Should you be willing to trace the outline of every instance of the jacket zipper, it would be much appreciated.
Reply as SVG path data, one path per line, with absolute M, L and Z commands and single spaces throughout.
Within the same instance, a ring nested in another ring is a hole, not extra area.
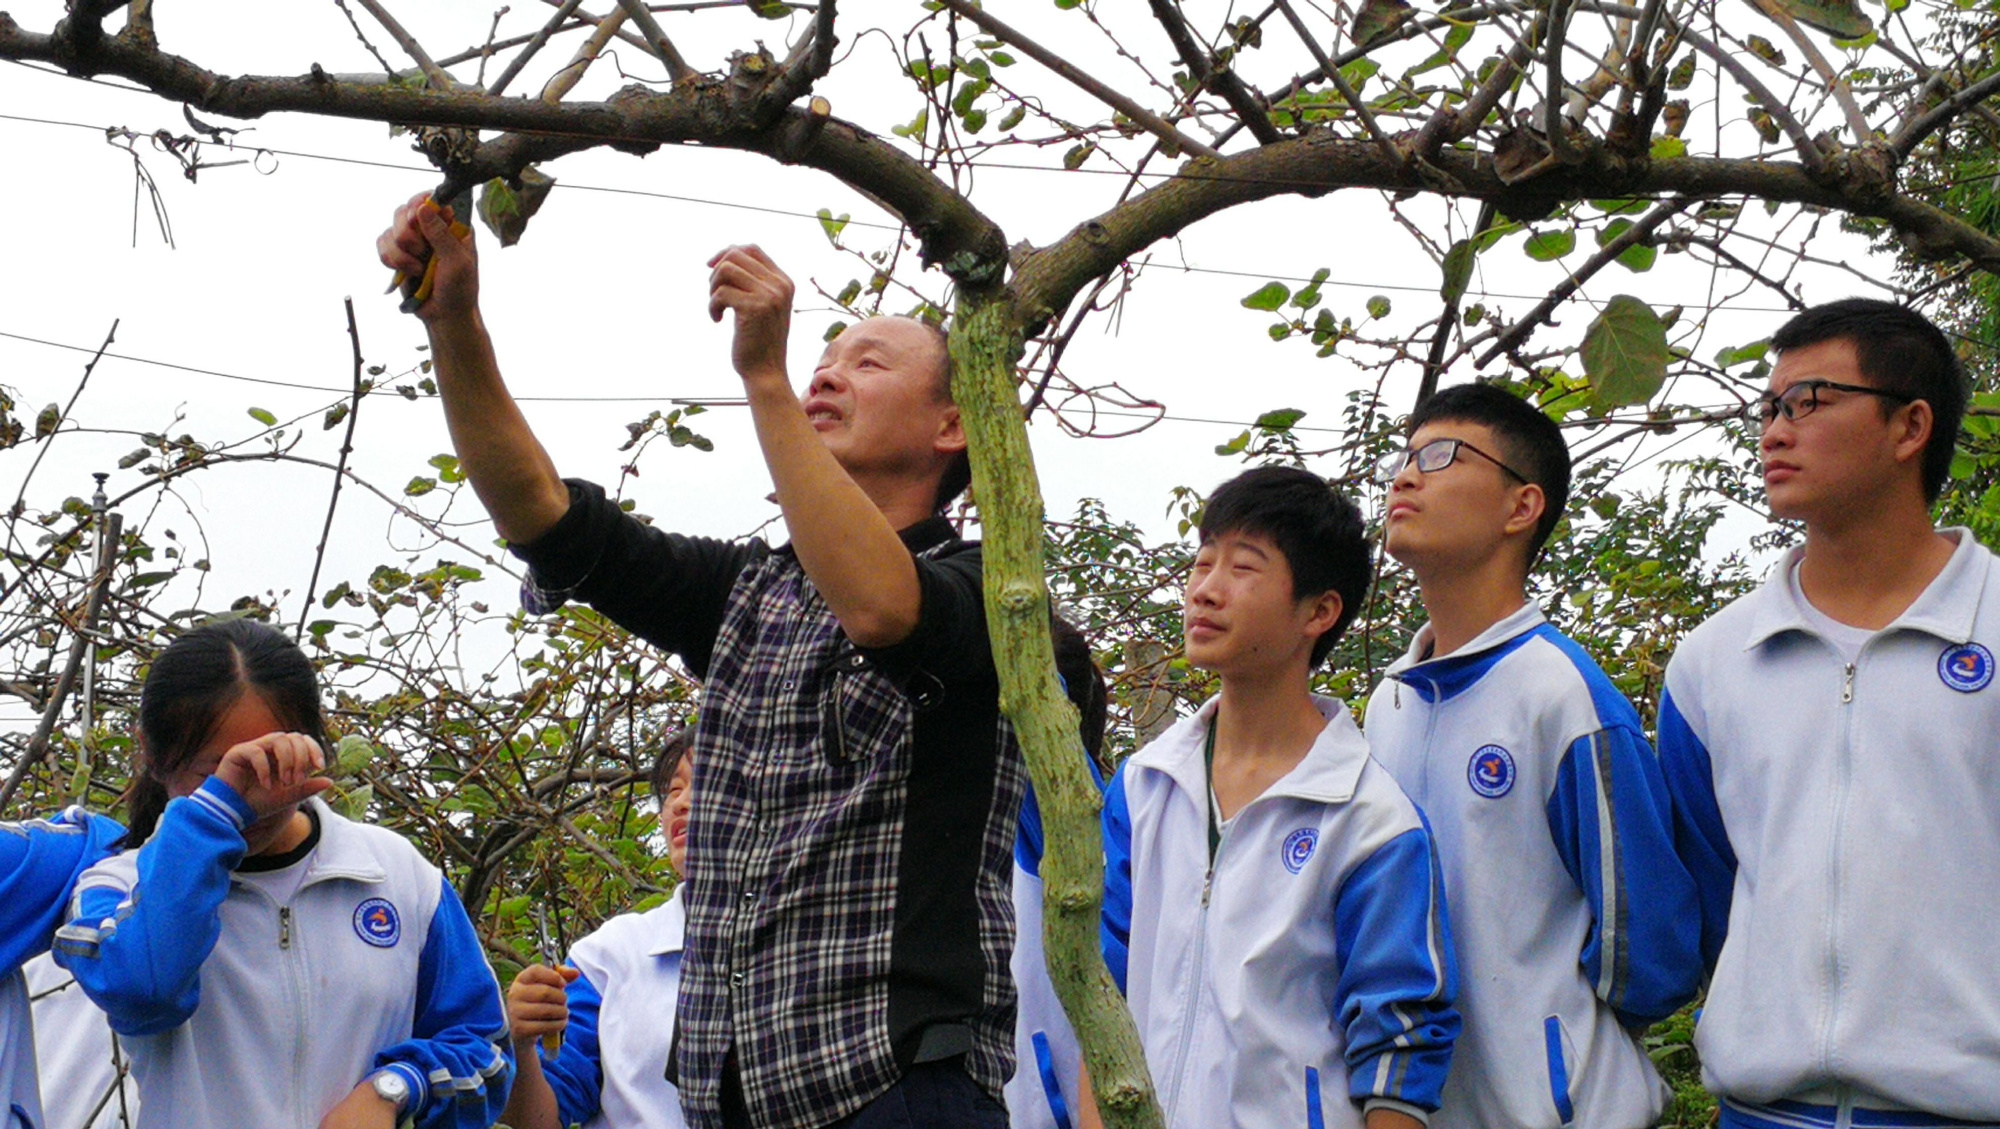
M 1205 874 L 1199 914 L 1197 918 L 1195 944 L 1190 977 L 1189 1004 L 1181 1026 L 1182 1034 L 1173 1074 L 1173 1089 L 1163 1104 L 1164 1122 L 1172 1125 L 1179 1097 L 1186 1079 L 1192 1044 L 1202 1003 L 1205 981 L 1205 956 L 1208 921 L 1217 862 L 1227 842 L 1230 828 L 1224 827 L 1217 842 L 1215 858 L 1211 859 Z M 1205 803 L 1215 803 L 1213 796 L 1203 797 Z
M 1828 897 L 1825 924 L 1825 990 L 1820 1050 L 1823 1070 L 1832 1071 L 1833 1032 L 1838 1008 L 1838 926 L 1842 884 L 1840 843 L 1849 797 L 1852 773 L 1853 710 L 1844 708 L 1841 712 L 1841 728 L 1834 779 L 1835 791 L 1827 854 Z M 1855 660 L 1844 664 L 1841 698 L 1843 707 L 1851 706 L 1854 695 L 1854 683 L 1861 652 L 1857 651 Z
M 278 911 L 279 925 L 279 945 L 281 950 L 289 950 L 291 946 L 291 908 L 287 906 L 281 906 Z

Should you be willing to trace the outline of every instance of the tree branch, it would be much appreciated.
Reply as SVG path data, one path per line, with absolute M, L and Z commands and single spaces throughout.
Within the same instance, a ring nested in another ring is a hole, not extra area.
M 680 83 L 692 77 L 694 73 L 688 66 L 647 7 L 644 0 L 618 0 L 620 6 L 645 38 L 649 50 L 664 63 L 673 82 Z
M 526 45 L 509 62 L 488 90 L 490 96 L 499 97 L 523 68 L 541 49 L 552 35 L 556 34 L 580 5 L 583 0 L 562 0 L 556 15 L 530 38 Z
M 1008 25 L 966 0 L 938 0 L 944 7 L 1026 54 L 1068 81 L 1127 117 L 1179 153 L 1210 157 L 1220 156 L 1213 148 L 1188 136 L 1129 98 L 1089 75 Z
M 1374 115 L 1338 66 L 1333 64 L 1310 31 L 1287 0 L 1275 0 L 1277 7 L 1286 18 L 1320 67 L 1355 112 L 1368 134 L 1387 155 L 1401 158 L 1394 142 L 1383 130 Z
M 1500 355 L 1512 353 L 1520 347 L 1531 333 L 1564 301 L 1592 277 L 1629 249 L 1647 238 L 1662 224 L 1688 207 L 1693 201 L 1684 196 L 1664 202 L 1607 243 L 1580 268 L 1573 272 L 1522 318 L 1506 331 L 1477 363 L 1482 368 Z
M 1804 34 L 1793 17 L 1781 6 L 1771 0 L 1748 0 L 1754 7 L 1783 30 L 1825 82 L 1842 108 L 1857 146 L 1868 144 L 1873 138 L 1873 131 L 1859 106 L 1847 81 L 1834 70 L 1810 38 Z
M 358 417 L 358 411 L 366 389 L 363 373 L 364 361 L 360 345 L 351 296 L 344 303 L 352 354 L 352 392 L 342 444 L 338 453 L 332 489 L 303 604 L 295 640 L 303 638 L 306 624 L 317 595 L 317 585 L 346 471 L 347 461 L 353 449 L 353 438 Z
M 1162 25 L 1199 88 L 1213 89 L 1229 105 L 1239 120 L 1262 145 L 1281 141 L 1282 135 L 1270 121 L 1268 112 L 1259 95 L 1255 94 L 1231 68 L 1219 62 L 1196 38 L 1179 7 L 1178 0 L 1149 0 L 1153 16 Z
M 355 0 L 370 13 L 404 52 L 414 60 L 434 89 L 445 91 L 453 88 L 453 81 L 421 46 L 377 0 Z
M 1966 107 L 1982 102 L 2000 90 L 2000 70 L 1996 70 L 1958 91 L 1935 107 L 1921 114 L 1914 110 L 1889 140 L 1889 147 L 1899 161 L 1906 158 L 1926 138 L 1955 119 Z

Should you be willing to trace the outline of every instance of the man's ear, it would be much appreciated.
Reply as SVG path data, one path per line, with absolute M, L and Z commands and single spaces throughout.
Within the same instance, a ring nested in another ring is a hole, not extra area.
M 1904 406 L 1901 412 L 1902 422 L 1896 427 L 1894 437 L 1894 456 L 1898 462 L 1921 460 L 1936 426 L 1935 413 L 1928 401 L 1916 400 Z
M 1329 590 L 1309 599 L 1311 613 L 1303 628 L 1305 632 L 1316 638 L 1331 630 L 1339 621 L 1344 610 L 1344 602 L 1337 591 Z
M 1547 498 L 1541 486 L 1530 483 L 1515 489 L 1512 509 L 1503 526 L 1503 533 L 1509 536 L 1525 532 L 1531 533 L 1540 523 L 1547 509 Z
M 955 454 L 966 449 L 968 442 L 959 408 L 954 405 L 946 408 L 941 420 L 937 435 L 934 441 L 934 450 L 944 454 Z

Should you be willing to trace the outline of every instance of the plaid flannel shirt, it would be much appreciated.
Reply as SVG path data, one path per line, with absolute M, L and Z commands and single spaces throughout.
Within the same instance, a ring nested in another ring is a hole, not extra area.
M 790 550 L 746 546 L 710 648 L 690 647 L 689 664 L 707 677 L 693 753 L 697 801 L 689 824 L 688 924 L 672 1067 L 691 1126 L 720 1127 L 720 1082 L 732 1059 L 754 1124 L 813 1128 L 838 1121 L 888 1090 L 913 1062 L 963 1051 L 967 1074 L 997 1098 L 1013 1067 L 1011 858 L 1026 773 L 984 661 L 985 679 L 939 679 L 908 645 L 866 652 L 850 642 Z M 933 518 L 902 533 L 918 560 L 926 605 L 977 598 L 977 547 L 954 539 L 948 523 Z M 636 618 L 627 586 L 612 584 L 601 602 L 615 619 Z M 626 528 L 613 532 L 629 541 L 667 546 L 697 541 Z M 598 509 L 596 524 L 616 523 L 595 487 L 572 497 Z M 942 733 L 983 747 L 916 748 L 927 725 L 933 745 Z M 529 606 L 551 608 L 570 593 L 530 589 Z M 540 543 L 521 552 L 532 564 L 546 552 Z M 986 648 L 983 612 L 977 616 L 977 647 Z M 573 586 L 591 599 L 589 581 Z

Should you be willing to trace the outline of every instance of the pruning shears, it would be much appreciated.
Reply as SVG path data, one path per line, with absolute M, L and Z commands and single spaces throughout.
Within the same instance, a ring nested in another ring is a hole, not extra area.
M 420 277 L 413 279 L 403 270 L 396 270 L 385 294 L 401 290 L 404 296 L 400 308 L 403 313 L 413 313 L 429 299 L 434 288 L 437 261 L 435 255 L 429 255 L 426 260 L 424 269 Z M 441 195 L 452 186 L 447 182 L 421 206 L 442 210 L 449 209 L 452 219 L 449 230 L 452 236 L 462 241 L 471 237 L 471 230 L 466 220 L 471 215 L 472 200 L 470 187 L 459 189 L 447 199 L 441 199 Z
M 548 926 L 545 904 L 538 902 L 535 907 L 542 961 L 550 968 L 559 968 L 559 957 L 552 942 Z M 544 1054 L 552 1060 L 561 1053 L 563 1036 L 561 1031 L 544 1033 L 539 1040 Z M 426 277 L 430 274 L 427 268 Z

